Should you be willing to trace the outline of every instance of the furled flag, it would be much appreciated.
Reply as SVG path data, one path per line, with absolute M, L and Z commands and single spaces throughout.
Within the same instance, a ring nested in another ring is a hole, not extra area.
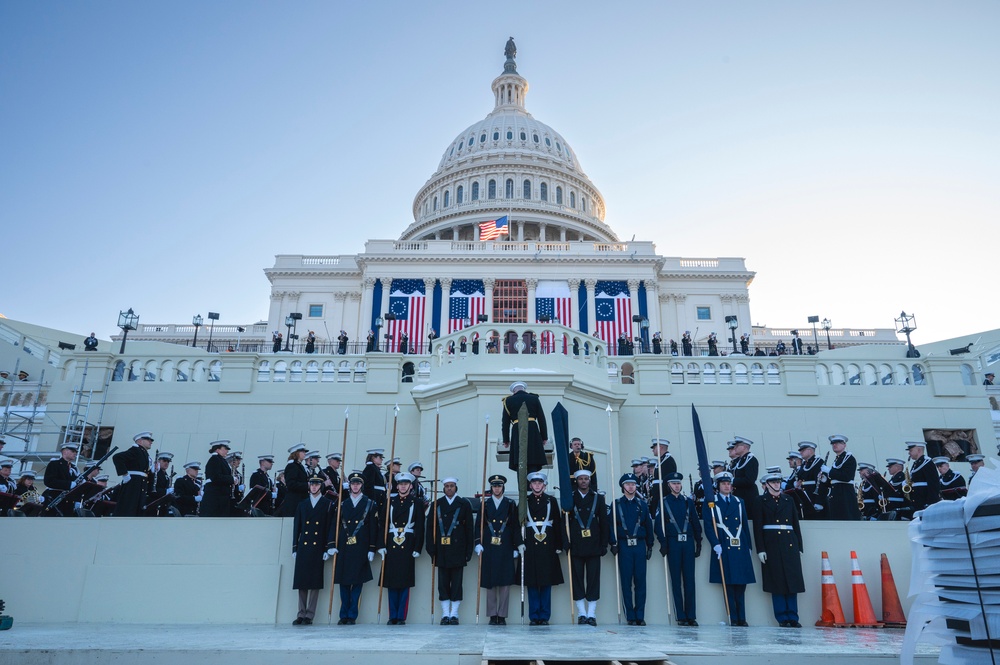
M 498 219 L 480 223 L 480 240 L 486 241 L 495 239 L 502 235 L 509 235 L 508 217 L 506 215 Z
M 627 283 L 623 281 L 598 281 L 595 288 L 595 297 L 596 331 L 599 338 L 606 342 L 608 355 L 617 355 L 617 340 L 621 334 L 631 338 L 632 311 Z
M 425 288 L 423 279 L 393 279 L 391 284 L 388 311 L 395 316 L 395 320 L 387 320 L 385 333 L 391 335 L 388 349 L 393 352 L 401 352 L 401 333 L 405 332 L 408 338 L 408 346 L 412 349 L 418 349 L 422 343 L 424 328 Z
M 560 280 L 539 280 L 536 289 L 536 323 L 546 316 L 551 323 L 557 322 L 568 327 L 572 327 L 571 305 L 571 297 L 568 282 Z M 546 331 L 541 334 L 541 353 L 553 353 L 555 349 L 555 337 L 552 332 Z
M 461 330 L 466 327 L 466 319 L 472 319 L 473 326 L 477 321 L 478 316 L 485 313 L 485 304 L 484 285 L 482 280 L 457 280 L 452 280 L 449 304 L 449 322 L 448 334 Z

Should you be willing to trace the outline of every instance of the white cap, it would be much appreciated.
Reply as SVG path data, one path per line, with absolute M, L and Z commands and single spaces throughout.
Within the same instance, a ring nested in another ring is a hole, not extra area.
M 304 443 L 298 443 L 291 446 L 288 450 L 289 454 L 299 451 L 306 451 L 307 449 Z
M 164 459 L 169 461 L 173 459 L 174 455 L 173 453 L 167 452 L 160 452 L 157 456 L 157 460 Z
M 458 485 L 458 481 L 457 477 L 449 476 L 442 479 L 442 485 L 449 483 L 453 483 L 457 485 Z
M 133 441 L 137 441 L 140 439 L 147 439 L 151 441 L 155 441 L 154 440 L 152 433 L 148 431 L 144 431 L 137 434 L 133 437 Z
M 591 471 L 584 469 L 580 469 L 573 473 L 574 478 L 582 476 L 590 477 L 592 475 Z
M 201 463 L 197 461 L 190 461 L 184 465 L 184 468 L 187 469 L 192 468 L 201 469 Z
M 510 384 L 509 389 L 511 393 L 513 393 L 518 390 L 527 390 L 527 386 L 526 382 L 518 380 Z
M 547 484 L 547 475 L 542 472 L 534 472 L 527 475 L 527 481 L 530 482 L 535 480 L 539 480 L 546 484 Z

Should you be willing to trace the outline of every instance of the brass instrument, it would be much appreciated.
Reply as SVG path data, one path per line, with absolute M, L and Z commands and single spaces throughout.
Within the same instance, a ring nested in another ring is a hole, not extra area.
M 36 504 L 41 504 L 41 496 L 39 492 L 33 488 L 20 495 L 20 498 L 15 509 L 19 509 L 24 505 L 29 503 Z
M 857 484 L 857 498 L 859 510 L 864 511 L 865 507 L 863 493 L 863 482 Z
M 908 467 L 904 467 L 904 475 L 905 479 L 901 489 L 904 495 L 908 498 L 913 489 L 913 485 L 910 473 L 910 469 Z
M 819 484 L 825 484 L 830 480 L 827 474 L 821 471 L 821 473 L 817 475 L 817 480 Z M 830 453 L 829 450 L 825 455 L 822 466 L 827 466 Z

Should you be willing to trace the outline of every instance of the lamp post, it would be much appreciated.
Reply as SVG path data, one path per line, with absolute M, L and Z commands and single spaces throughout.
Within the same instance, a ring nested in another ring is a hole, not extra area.
M 241 339 L 241 335 L 244 331 L 245 333 L 246 328 L 238 325 L 237 330 L 238 336 L 237 338 L 236 351 L 240 351 L 239 350 Z
M 123 336 L 119 354 L 124 354 L 128 331 L 137 329 L 139 315 L 135 313 L 131 307 L 125 312 L 120 311 L 118 326 L 123 332 Z
M 832 322 L 828 318 L 824 318 L 821 323 L 822 327 L 825 331 L 828 344 L 828 350 L 832 350 L 832 346 L 830 338 L 830 330 L 832 326 Z
M 917 326 L 915 320 L 915 315 L 907 315 L 905 311 L 902 311 L 899 318 L 894 319 L 897 326 L 897 332 L 903 332 L 906 336 L 908 349 L 906 355 L 907 358 L 920 358 L 920 353 L 913 345 L 911 341 L 910 333 L 916 330 Z
M 813 328 L 814 336 L 814 348 L 816 352 L 819 349 L 818 344 L 817 330 L 816 325 L 819 321 L 819 315 L 808 316 L 808 322 L 812 324 Z
M 375 335 L 374 346 L 373 351 L 380 351 L 380 331 L 385 322 L 384 317 L 378 316 L 375 322 Z
M 200 314 L 193 316 L 192 323 L 195 328 L 194 339 L 193 337 L 192 348 L 197 348 L 197 337 L 199 329 L 203 324 L 203 318 Z
M 735 354 L 739 353 L 736 340 L 735 333 L 738 326 L 738 318 L 734 315 L 726 315 L 725 321 L 731 332 L 731 339 L 733 346 L 733 353 Z
M 291 331 L 292 328 L 295 323 L 295 321 L 290 313 L 285 319 L 285 324 L 287 329 L 286 336 L 286 343 L 284 351 L 288 352 L 290 351 Z
M 390 333 L 386 333 L 385 337 L 386 339 L 386 352 L 389 353 L 393 352 L 392 345 L 393 339 L 393 335 Z M 383 317 L 383 321 L 396 321 L 396 316 L 392 311 L 388 311 Z
M 208 341 L 206 350 L 211 353 L 212 349 L 212 339 L 214 331 L 214 324 L 220 317 L 219 313 L 210 311 L 208 314 L 208 318 L 211 322 L 210 327 L 210 336 Z
M 640 340 L 641 350 L 644 354 L 649 352 L 648 343 L 648 331 L 650 324 L 647 317 L 643 316 L 640 325 Z

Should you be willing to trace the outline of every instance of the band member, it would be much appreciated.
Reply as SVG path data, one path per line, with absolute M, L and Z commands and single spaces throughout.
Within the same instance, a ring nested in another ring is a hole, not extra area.
M 933 458 L 933 462 L 939 475 L 940 491 L 941 500 L 955 500 L 966 495 L 968 490 L 964 479 L 961 475 L 950 469 L 949 457 L 943 456 Z
M 194 515 L 198 513 L 199 504 L 202 500 L 202 484 L 197 478 L 201 468 L 200 462 L 190 461 L 184 465 L 185 474 L 177 478 L 173 487 L 177 506 L 182 516 Z
M 384 449 L 372 449 L 366 451 L 366 461 L 362 473 L 364 481 L 363 493 L 375 502 L 380 514 L 384 513 L 386 494 L 385 478 L 382 472 L 382 466 L 384 458 Z
M 584 469 L 591 472 L 592 482 L 592 490 L 597 491 L 596 467 L 596 463 L 592 453 L 584 451 L 584 445 L 582 439 L 575 437 L 570 440 L 570 451 L 569 466 L 571 474 L 580 469 Z
M 324 478 L 316 474 L 307 479 L 308 495 L 297 507 L 294 518 L 292 552 L 294 564 L 293 589 L 298 590 L 298 614 L 292 625 L 308 625 L 313 623 L 319 594 L 324 585 L 324 562 L 337 551 L 334 547 L 334 537 L 337 516 L 334 503 L 322 495 Z
M 205 466 L 205 482 L 203 486 L 203 499 L 201 503 L 199 513 L 201 517 L 226 517 L 231 515 L 231 505 L 232 491 L 234 480 L 231 467 L 226 458 L 230 449 L 230 442 L 226 440 L 218 440 L 210 444 L 210 456 Z
M 677 471 L 676 461 L 669 452 L 669 440 L 662 438 L 653 438 L 650 447 L 653 453 L 647 473 L 649 489 L 647 493 L 649 509 L 655 511 L 663 495 L 661 488 L 662 483 L 666 477 Z
M 413 493 L 413 475 L 402 471 L 396 478 L 398 491 L 390 499 L 388 531 L 388 538 L 381 553 L 384 559 L 382 584 L 388 590 L 389 612 L 388 625 L 404 625 L 407 617 L 409 591 L 415 584 L 415 563 L 421 552 L 424 540 L 424 502 Z
M 0 492 L 10 494 L 14 494 L 17 486 L 15 482 L 12 480 L 11 475 L 13 464 L 13 460 L 4 460 L 0 462 Z
M 441 625 L 459 625 L 458 610 L 463 597 L 463 580 L 464 568 L 473 555 L 475 533 L 472 507 L 468 500 L 457 496 L 457 478 L 447 477 L 442 480 L 444 496 L 437 499 L 428 513 L 425 533 L 426 549 L 438 572 L 438 593 L 442 608 Z
M 966 455 L 966 461 L 970 463 L 970 467 L 971 471 L 969 480 L 968 482 L 970 485 L 978 470 L 984 466 L 984 455 L 980 454 L 973 454 L 971 455 Z
M 413 488 L 414 496 L 418 498 L 426 504 L 428 501 L 425 488 L 421 484 L 420 479 L 422 476 L 424 468 L 422 462 L 418 461 L 415 461 L 408 466 L 408 471 L 413 477 Z
M 897 521 L 911 520 L 913 512 L 911 504 L 903 491 L 903 487 L 906 480 L 905 471 L 905 462 L 898 458 L 886 458 L 887 466 L 888 482 L 892 492 L 887 496 L 890 512 L 894 513 Z
M 861 504 L 861 516 L 863 521 L 876 521 L 883 512 L 883 501 L 887 508 L 887 501 L 876 482 L 875 478 L 878 474 L 874 465 L 862 462 L 857 465 L 861 481 L 859 487 Z
M 341 604 L 338 625 L 354 625 L 359 613 L 359 605 L 363 584 L 373 579 L 370 564 L 377 550 L 382 549 L 382 537 L 376 504 L 363 493 L 364 479 L 361 473 L 354 471 L 348 478 L 350 493 L 344 498 L 339 517 L 341 521 L 339 535 L 334 553 L 339 551 L 334 582 L 340 585 Z
M 483 509 L 478 516 L 475 526 L 475 543 L 474 552 L 481 558 L 481 573 L 480 586 L 486 589 L 486 607 L 490 618 L 489 625 L 505 625 L 508 612 L 510 587 L 515 583 L 516 560 L 525 550 L 518 522 L 518 508 L 515 502 L 503 495 L 507 479 L 503 475 L 495 474 L 489 478 L 490 494 L 483 503 Z
M 661 555 L 667 557 L 671 587 L 678 626 L 699 626 L 696 619 L 695 558 L 700 557 L 702 544 L 702 530 L 693 500 L 682 495 L 683 476 L 679 473 L 673 473 L 666 477 L 669 492 L 657 509 L 653 519 Z M 721 462 L 712 462 L 718 464 L 721 472 Z
M 616 557 L 620 575 L 620 581 L 624 606 L 628 625 L 646 626 L 644 619 L 646 595 L 646 563 L 651 556 L 654 542 L 653 526 L 648 505 L 637 494 L 638 481 L 634 474 L 626 473 L 619 478 L 619 485 L 622 491 L 622 497 L 614 500 L 612 509 L 616 517 L 615 524 L 616 528 L 610 539 L 612 554 Z
M 694 484 L 692 495 L 695 504 L 697 516 L 699 521 L 703 520 L 703 515 L 705 496 L 703 482 L 700 478 Z M 718 460 L 711 461 L 712 469 L 712 476 L 725 471 L 726 463 Z
M 285 496 L 278 506 L 278 517 L 294 517 L 298 503 L 304 499 L 308 493 L 307 481 L 309 476 L 304 461 L 307 449 L 304 443 L 297 443 L 290 447 L 288 459 L 284 472 Z
M 848 440 L 846 436 L 837 434 L 828 437 L 835 457 L 833 464 L 821 466 L 822 472 L 828 476 L 831 486 L 827 519 L 834 520 L 860 520 L 860 515 L 854 482 L 857 466 L 857 461 L 850 452 L 846 450 Z
M 325 475 L 320 468 L 320 461 L 322 456 L 319 451 L 309 451 L 305 458 L 305 465 L 307 473 L 310 477 L 314 475 L 319 475 L 325 479 Z
M 326 477 L 329 482 L 326 486 L 327 491 L 331 491 L 339 495 L 342 481 L 340 473 L 340 469 L 342 465 L 342 453 L 336 452 L 326 456 L 328 463 L 327 467 L 323 470 Z M 344 489 L 348 489 L 346 486 Z
M 734 626 L 747 626 L 745 600 L 746 585 L 756 582 L 751 556 L 752 542 L 745 503 L 733 493 L 733 475 L 727 471 L 714 476 L 718 493 L 714 510 L 709 511 L 705 519 L 705 533 L 716 557 L 710 566 L 710 583 L 717 584 L 723 583 L 720 568 L 724 571 L 726 592 L 730 614 L 730 623 Z
M 172 477 L 167 473 L 173 458 L 173 454 L 168 452 L 159 452 L 156 457 L 156 463 L 150 487 L 147 493 L 146 504 L 156 501 L 167 495 L 173 495 Z M 152 509 L 146 513 L 155 516 L 161 516 L 167 514 L 168 505 L 159 505 L 155 511 Z
M 938 474 L 931 460 L 924 455 L 925 444 L 921 442 L 907 442 L 906 446 L 910 460 L 909 479 L 912 490 L 909 494 L 909 501 L 915 513 L 940 500 L 940 483 Z
M 825 519 L 825 498 L 819 494 L 819 476 L 821 472 L 822 462 L 816 455 L 816 444 L 809 441 L 803 441 L 798 444 L 798 451 L 801 455 L 803 460 L 797 475 L 797 487 L 804 492 L 803 513 L 804 519 L 811 520 Z
M 409 351 L 408 334 L 404 331 L 400 332 L 398 352 L 402 354 L 407 354 Z
M 692 337 L 689 331 L 685 331 L 682 336 L 682 341 L 681 339 L 683 354 L 685 356 L 693 356 L 693 346 Z M 674 350 L 674 346 L 672 342 L 672 351 Z
M 780 473 L 770 473 L 761 480 L 765 490 L 756 505 L 757 509 L 753 519 L 754 536 L 761 565 L 763 591 L 771 594 L 774 616 L 781 627 L 800 627 L 796 595 L 805 591 L 801 565 L 801 555 L 803 548 L 797 508 L 793 499 L 782 491 L 783 478 Z
M 647 479 L 645 475 L 646 464 L 643 458 L 638 458 L 631 460 L 632 474 L 637 478 L 637 495 L 645 500 L 648 495 L 648 490 Z
M 759 473 L 759 462 L 750 450 L 753 442 L 745 438 L 737 436 L 729 442 L 733 445 L 732 451 L 734 456 L 729 469 L 732 476 L 732 493 L 743 500 L 749 511 L 758 497 L 757 480 Z
M 520 426 L 524 424 L 528 429 L 527 472 L 530 473 L 541 470 L 547 463 L 544 447 L 547 443 L 547 421 L 538 396 L 527 391 L 527 384 L 522 381 L 515 381 L 509 387 L 511 394 L 503 399 L 502 428 L 503 443 L 509 448 L 509 468 L 516 472 L 519 465 Z M 518 423 L 518 413 L 522 404 L 528 408 L 528 424 Z
M 375 334 L 373 330 L 369 330 L 366 337 L 366 352 L 368 353 L 376 351 L 376 343 L 377 345 Z
M 590 490 L 590 472 L 585 470 L 575 472 L 577 486 L 573 494 L 574 506 L 569 515 L 569 529 L 567 540 L 572 556 L 572 565 L 571 569 L 573 596 L 577 609 L 577 624 L 596 626 L 596 606 L 600 596 L 600 579 L 601 559 L 607 552 L 610 539 L 609 513 L 603 496 Z
M 537 471 L 527 477 L 530 492 L 527 497 L 526 548 L 523 561 L 524 569 L 524 581 L 528 596 L 529 626 L 548 625 L 551 617 L 551 588 L 564 582 L 559 555 L 563 548 L 564 531 L 557 522 L 561 513 L 556 498 L 545 493 L 547 475 Z
M 225 457 L 231 468 L 233 479 L 230 504 L 231 508 L 230 512 L 231 516 L 241 516 L 246 515 L 244 511 L 237 507 L 239 503 L 243 500 L 246 490 L 244 475 L 241 467 L 242 463 L 242 451 L 232 451 Z
M 275 502 L 277 498 L 277 489 L 276 482 L 271 478 L 270 474 L 274 461 L 274 456 L 270 454 L 258 456 L 259 464 L 259 468 L 252 473 L 249 482 L 250 488 L 261 487 L 265 492 L 264 496 L 256 502 L 256 508 L 266 515 L 272 515 L 274 511 Z
M 116 471 L 121 478 L 120 482 L 121 486 L 117 499 L 114 516 L 133 517 L 140 515 L 145 502 L 151 464 L 148 451 L 154 440 L 150 432 L 141 432 L 133 437 L 133 445 L 124 451 L 115 454 L 112 458 Z
M 401 472 L 401 458 L 396 457 L 391 460 L 389 465 L 389 469 L 383 474 L 383 478 L 385 485 L 390 495 L 395 493 L 397 490 L 395 477 Z

